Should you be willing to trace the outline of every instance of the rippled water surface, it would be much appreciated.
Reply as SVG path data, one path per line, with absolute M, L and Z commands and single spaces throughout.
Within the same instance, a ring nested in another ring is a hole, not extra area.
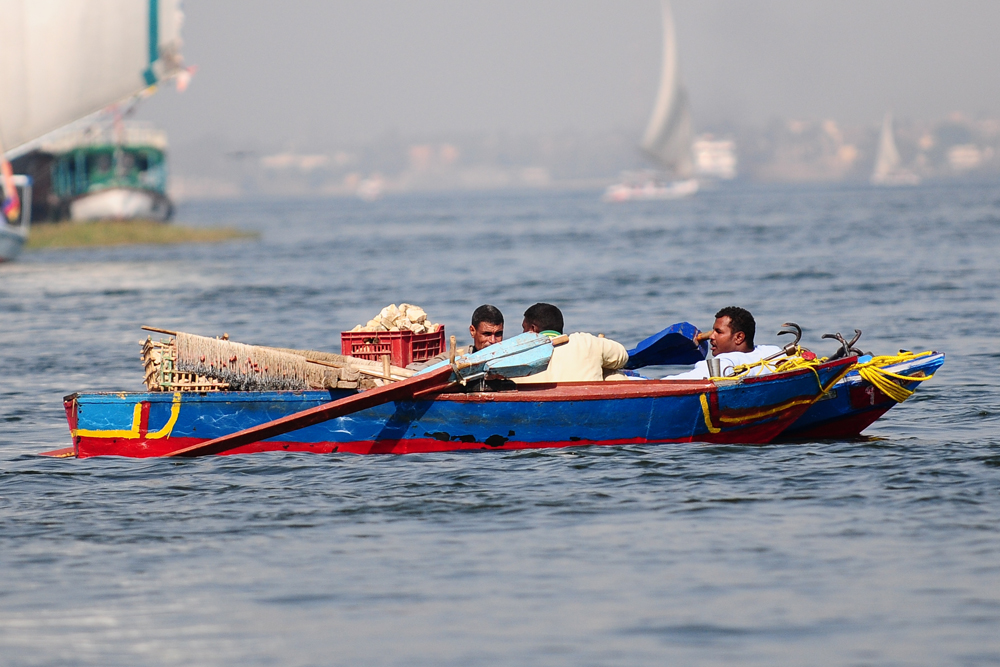
M 371 204 L 347 200 L 187 204 L 178 218 L 197 225 L 232 224 L 261 231 L 261 240 L 221 245 L 38 252 L 0 269 L 0 664 L 8 665 L 775 665 L 1000 665 L 1000 342 L 1000 187 L 979 185 L 888 190 L 735 188 L 705 192 L 688 201 L 612 206 L 599 203 L 596 192 L 391 197 Z M 864 329 L 863 347 L 880 353 L 931 348 L 949 353 L 946 365 L 918 394 L 870 428 L 866 440 L 755 447 L 685 445 L 400 456 L 273 454 L 192 460 L 44 459 L 36 453 L 70 444 L 60 398 L 74 391 L 141 388 L 140 324 L 276 345 L 339 350 L 339 332 L 367 319 L 389 302 L 419 303 L 452 332 L 464 331 L 472 308 L 486 301 L 501 307 L 516 332 L 525 307 L 540 299 L 562 305 L 569 329 L 602 332 L 629 345 L 679 319 L 708 327 L 718 307 L 740 303 L 756 313 L 762 343 L 787 319 L 806 327 L 805 344 L 829 353 L 822 332 Z

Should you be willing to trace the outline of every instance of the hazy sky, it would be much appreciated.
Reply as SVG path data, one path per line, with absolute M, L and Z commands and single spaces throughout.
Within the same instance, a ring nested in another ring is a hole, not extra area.
M 641 133 L 652 107 L 659 75 L 662 39 L 659 0 L 354 0 L 185 0 L 185 58 L 200 69 L 184 95 L 166 89 L 144 103 L 139 115 L 165 126 L 175 142 L 213 139 L 278 141 L 302 151 L 311 146 L 363 141 L 392 131 L 408 137 L 486 131 L 536 134 L 562 130 L 602 131 L 620 129 Z M 690 91 L 696 130 L 720 121 L 756 123 L 772 117 L 833 118 L 845 123 L 877 123 L 887 108 L 901 117 L 933 120 L 957 109 L 973 115 L 1000 115 L 1000 0 L 674 0 L 682 75 Z

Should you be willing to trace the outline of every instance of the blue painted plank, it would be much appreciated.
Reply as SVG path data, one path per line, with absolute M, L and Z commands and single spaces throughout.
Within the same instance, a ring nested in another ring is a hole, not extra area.
M 700 332 L 692 323 L 682 322 L 670 326 L 638 343 L 633 349 L 628 350 L 629 358 L 625 368 L 631 370 L 658 365 L 680 365 L 693 364 L 704 359 L 708 352 L 709 342 L 704 340 L 701 344 L 694 343 L 694 337 Z

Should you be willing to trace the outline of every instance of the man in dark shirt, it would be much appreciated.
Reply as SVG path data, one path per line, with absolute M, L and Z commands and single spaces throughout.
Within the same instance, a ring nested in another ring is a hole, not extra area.
M 484 304 L 477 308 L 474 312 L 469 330 L 473 343 L 466 353 L 475 352 L 502 341 L 504 334 L 504 319 L 502 313 L 495 306 Z
M 503 340 L 504 332 L 504 321 L 502 313 L 494 306 L 486 304 L 480 306 L 474 311 L 469 331 L 473 341 L 472 345 L 459 347 L 456 354 L 461 355 L 476 352 Z M 425 361 L 411 363 L 406 367 L 411 370 L 420 370 L 450 358 L 448 350 Z

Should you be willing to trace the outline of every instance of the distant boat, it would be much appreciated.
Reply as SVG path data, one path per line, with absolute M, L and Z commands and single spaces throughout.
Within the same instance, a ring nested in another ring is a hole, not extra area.
M 124 220 L 137 219 L 164 221 L 172 216 L 173 207 L 166 193 L 167 170 L 166 165 L 167 134 L 154 128 L 137 124 L 122 125 L 109 132 L 95 126 L 84 131 L 63 137 L 60 141 L 44 144 L 40 150 L 51 157 L 51 182 L 50 197 L 60 212 L 59 217 L 80 221 L 106 219 Z
M 641 200 L 657 200 L 678 199 L 690 196 L 696 193 L 699 188 L 699 182 L 695 179 L 689 179 L 677 181 L 665 181 L 657 177 L 655 173 L 642 172 L 637 175 L 627 174 L 622 182 L 609 186 L 605 191 L 603 199 L 607 202 L 619 202 Z
M 663 30 L 663 65 L 659 91 L 652 115 L 640 145 L 643 152 L 661 166 L 666 172 L 665 177 L 648 175 L 640 179 L 627 179 L 608 188 L 604 196 L 605 201 L 617 202 L 630 200 L 675 199 L 693 195 L 699 189 L 698 181 L 692 177 L 694 172 L 692 148 L 692 125 L 688 97 L 680 77 L 674 22 L 669 0 L 662 0 Z
M 887 112 L 883 120 L 875 166 L 870 181 L 872 185 L 883 186 L 910 186 L 919 184 L 921 179 L 917 174 L 901 166 L 901 160 L 895 143 L 892 114 Z
M 376 173 L 359 182 L 355 191 L 357 196 L 362 200 L 371 202 L 379 199 L 382 195 L 385 184 L 384 180 L 381 175 Z
M 13 185 L 17 192 L 16 200 L 19 204 L 20 209 L 16 216 L 0 215 L 0 262 L 8 261 L 15 258 L 20 252 L 26 240 L 30 229 L 32 205 L 32 192 L 31 181 L 26 175 L 14 175 L 12 179 Z M 13 222 L 9 217 L 14 217 Z
M 0 142 L 0 167 L 10 172 L 10 160 L 35 150 L 52 133 L 115 104 L 131 99 L 166 79 L 176 77 L 180 85 L 190 73 L 182 66 L 180 30 L 183 19 L 179 0 L 89 0 L 85 2 L 40 2 L 36 0 L 4 0 L 0 33 Z M 5 186 L 5 213 L 18 210 L 16 190 Z
M 721 180 L 733 180 L 737 174 L 737 168 L 736 143 L 730 139 L 717 139 L 708 133 L 694 140 L 693 149 L 695 161 L 695 172 L 698 176 Z

